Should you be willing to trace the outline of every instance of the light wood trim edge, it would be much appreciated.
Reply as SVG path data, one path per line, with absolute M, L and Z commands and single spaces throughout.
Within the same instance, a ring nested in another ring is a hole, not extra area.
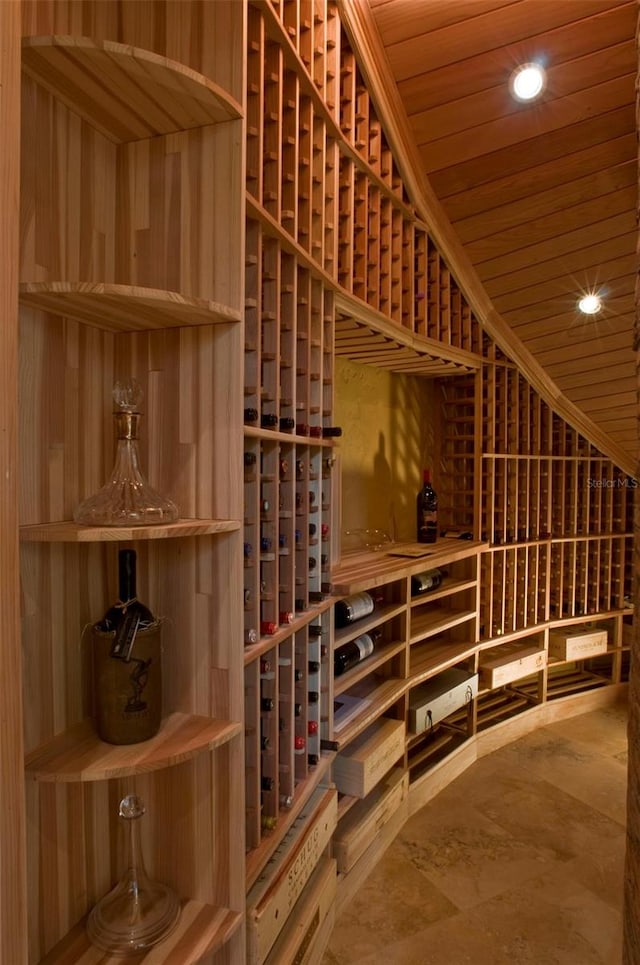
M 18 305 L 20 134 L 20 55 L 21 3 L 0 3 L 0 129 L 3 133 L 3 148 L 0 152 L 0 209 L 3 214 L 3 228 L 0 235 L 0 571 L 0 623 L 2 627 L 2 645 L 0 649 L 0 697 L 3 721 L 0 754 L 0 847 L 3 875 L 0 885 L 0 961 L 17 964 L 27 961 L 26 825 L 23 774 L 23 719 L 22 708 L 18 516 L 17 398 L 18 392 Z
M 69 521 L 24 525 L 20 527 L 20 540 L 27 542 L 67 542 L 80 543 L 84 542 L 149 540 L 171 538 L 180 538 L 232 532 L 240 529 L 241 524 L 239 520 L 232 520 L 185 518 L 176 522 L 155 525 L 102 527 L 86 526 Z
M 421 166 L 404 108 L 395 84 L 388 81 L 393 74 L 379 37 L 369 6 L 356 0 L 338 0 L 341 20 L 359 57 L 360 65 L 410 197 L 449 266 L 472 309 L 485 330 L 516 364 L 535 390 L 567 423 L 587 438 L 622 470 L 634 477 L 637 469 L 634 458 L 616 443 L 598 426 L 564 395 L 497 311 L 469 260 L 463 246 L 441 206 Z

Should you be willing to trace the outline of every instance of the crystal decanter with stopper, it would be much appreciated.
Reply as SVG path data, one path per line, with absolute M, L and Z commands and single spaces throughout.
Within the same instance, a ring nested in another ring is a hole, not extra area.
M 140 469 L 138 446 L 138 429 L 143 388 L 132 378 L 126 381 L 115 383 L 112 395 L 114 402 L 114 417 L 117 439 L 117 447 L 115 463 L 110 479 L 102 489 L 82 502 L 74 512 L 74 520 L 81 524 L 97 526 L 119 526 L 169 523 L 177 520 L 179 514 L 176 505 L 168 498 L 155 491 L 147 482 Z
M 140 840 L 140 820 L 145 812 L 142 800 L 134 794 L 123 797 L 119 806 L 119 815 L 127 833 L 127 868 L 117 885 L 94 906 L 87 921 L 87 933 L 91 942 L 103 951 L 119 955 L 133 955 L 159 942 L 171 932 L 177 923 L 180 912 L 179 898 L 169 887 L 150 879 L 145 871 Z

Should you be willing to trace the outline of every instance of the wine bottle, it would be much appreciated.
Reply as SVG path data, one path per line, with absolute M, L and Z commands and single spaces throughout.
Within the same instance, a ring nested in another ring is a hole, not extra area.
M 421 543 L 432 543 L 436 541 L 437 535 L 437 518 L 438 500 L 437 495 L 432 486 L 431 481 L 430 470 L 425 468 L 423 474 L 423 485 L 417 495 L 417 541 Z
M 373 595 L 366 591 L 361 591 L 336 602 L 334 610 L 335 624 L 336 628 L 348 626 L 357 621 L 372 613 L 375 606 L 375 600 Z
M 437 588 L 441 584 L 444 574 L 440 569 L 434 569 L 415 574 L 411 578 L 411 586 L 412 596 L 419 595 L 433 589 Z
M 336 649 L 334 656 L 334 676 L 340 676 L 373 654 L 376 643 L 381 639 L 381 631 L 374 630 L 369 633 L 363 634 Z
M 93 685 L 96 728 L 101 739 L 111 744 L 129 744 L 147 740 L 158 732 L 161 721 L 162 680 L 161 675 L 161 622 L 155 619 L 148 607 L 138 600 L 136 590 L 136 553 L 132 550 L 120 550 L 119 555 L 119 599 L 92 628 L 93 646 Z

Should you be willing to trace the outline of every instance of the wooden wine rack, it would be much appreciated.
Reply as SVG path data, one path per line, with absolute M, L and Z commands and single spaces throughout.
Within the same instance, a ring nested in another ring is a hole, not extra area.
M 245 403 L 256 421 L 245 427 L 245 641 L 269 621 L 275 632 L 245 644 L 248 886 L 265 870 L 337 752 L 340 756 L 384 719 L 403 720 L 412 690 L 450 667 L 483 674 L 479 698 L 437 727 L 437 732 L 409 739 L 404 761 L 415 800 L 425 800 L 440 783 L 435 771 L 449 773 L 474 758 L 473 744 L 500 723 L 543 712 L 555 695 L 591 692 L 595 682 L 616 685 L 625 679 L 623 631 L 630 580 L 630 499 L 587 491 L 589 475 L 615 473 L 614 468 L 560 419 L 483 329 L 438 244 L 417 213 L 401 172 L 407 160 L 394 151 L 361 68 L 352 18 L 334 3 L 277 1 L 250 3 L 248 52 Z M 333 360 L 337 358 L 435 380 L 438 413 L 435 420 L 433 460 L 442 528 L 466 538 L 447 541 L 423 564 L 372 554 L 339 560 L 337 521 L 349 508 L 332 504 L 341 482 L 330 443 L 261 424 L 262 415 L 295 419 L 295 425 L 331 425 L 333 418 Z M 610 669 L 597 672 L 581 665 L 563 691 L 560 668 L 546 661 L 549 626 L 601 618 L 606 612 L 610 645 Z M 337 595 L 373 588 L 384 590 L 384 601 L 353 630 L 334 630 L 331 604 Z M 374 655 L 343 676 L 333 679 L 332 652 L 343 643 L 375 628 L 382 634 Z M 409 574 L 437 564 L 444 552 L 450 571 L 441 590 L 423 601 L 411 601 Z M 317 722 L 326 752 L 313 767 L 292 752 L 295 739 L 310 721 Z M 356 798 L 340 794 L 338 839 L 348 852 L 347 818 Z M 337 727 L 333 711 L 347 698 L 362 702 L 346 725 Z M 349 894 L 372 860 L 361 853 L 341 891 Z M 319 716 L 304 695 L 312 688 L 306 664 L 319 668 Z M 314 526 L 316 505 L 329 536 L 318 560 Z M 357 812 L 367 824 L 368 808 L 360 801 Z M 260 710 L 263 697 L 273 702 L 273 710 Z M 618 536 L 613 519 L 623 514 Z M 499 667 L 489 674 L 490 657 Z
M 114 802 L 133 785 L 149 803 L 146 856 L 152 873 L 173 885 L 185 902 L 181 928 L 152 960 L 260 965 L 319 961 L 339 903 L 351 895 L 408 816 L 483 753 L 532 727 L 624 695 L 629 669 L 634 481 L 623 475 L 534 388 L 481 322 L 435 230 L 385 95 L 363 59 L 371 50 L 352 5 L 328 0 L 221 0 L 207 4 L 159 0 L 144 5 L 33 0 L 23 3 L 24 134 L 20 272 L 20 510 L 26 799 L 24 962 L 92 961 L 82 925 L 89 908 L 110 886 L 119 857 Z M 417 376 L 429 384 L 429 447 L 442 529 L 461 537 L 440 538 L 423 559 L 391 555 L 387 549 L 340 554 L 341 519 L 351 512 L 341 487 L 341 449 L 362 426 L 344 425 L 345 439 L 331 435 L 336 409 L 336 360 L 376 367 L 403 381 Z M 157 739 L 127 752 L 104 746 L 92 732 L 81 635 L 113 598 L 118 544 L 136 545 L 144 598 L 167 618 L 165 719 Z M 109 390 L 124 368 L 144 385 L 147 420 L 140 453 L 151 481 L 180 504 L 182 519 L 168 527 L 83 528 L 71 522 L 75 505 L 103 484 L 113 459 Z M 408 732 L 409 706 L 417 691 L 453 669 L 478 678 L 478 694 L 422 733 Z M 606 629 L 608 650 L 594 657 L 563 661 L 548 654 L 551 630 Z M 335 599 L 365 589 L 382 594 L 373 614 L 348 629 L 334 629 Z M 372 656 L 334 680 L 335 648 L 373 629 L 382 635 Z M 434 567 L 446 573 L 440 587 L 414 598 L 410 577 Z M 281 914 L 284 869 L 301 872 L 294 907 Z M 347 765 L 350 791 L 337 794 L 332 785 Z M 22 962 L 3 933 L 7 959 Z

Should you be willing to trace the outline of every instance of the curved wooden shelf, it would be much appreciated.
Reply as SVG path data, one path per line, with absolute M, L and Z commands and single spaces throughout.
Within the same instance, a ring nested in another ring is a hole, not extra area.
M 78 322 L 114 332 L 149 331 L 159 329 L 240 321 L 240 312 L 228 306 L 204 299 L 185 296 L 177 292 L 104 282 L 81 282 L 55 281 L 46 283 L 34 282 L 21 282 L 19 288 L 19 298 L 22 305 L 70 318 Z
M 204 955 L 214 953 L 228 941 L 242 924 L 242 914 L 223 907 L 217 907 L 193 900 L 182 901 L 181 915 L 176 928 L 168 937 L 145 952 L 125 957 L 106 954 L 90 943 L 86 933 L 84 920 L 80 922 L 41 960 L 40 965 L 112 965 L 122 965 L 124 960 L 131 965 L 159 965 L 163 962 L 179 962 L 183 965 L 191 965 L 201 960 Z
M 25 72 L 112 141 L 122 143 L 241 118 L 242 107 L 220 87 L 203 75 L 182 64 L 147 50 L 107 40 L 95 41 L 88 37 L 58 36 L 33 36 L 23 38 L 22 61 Z
M 150 540 L 208 535 L 237 531 L 241 525 L 239 520 L 211 519 L 191 519 L 186 518 L 172 523 L 152 525 L 130 526 L 97 527 L 81 525 L 71 521 L 26 525 L 20 527 L 19 535 L 21 540 L 27 542 L 108 542 L 130 540 Z
M 25 761 L 26 772 L 35 780 L 62 783 L 108 780 L 166 768 L 187 760 L 204 751 L 210 751 L 225 744 L 242 732 L 241 723 L 175 712 L 165 719 L 158 734 L 150 740 L 130 745 L 111 745 L 100 740 L 95 732 L 91 721 L 87 719 L 59 735 L 27 755 Z

